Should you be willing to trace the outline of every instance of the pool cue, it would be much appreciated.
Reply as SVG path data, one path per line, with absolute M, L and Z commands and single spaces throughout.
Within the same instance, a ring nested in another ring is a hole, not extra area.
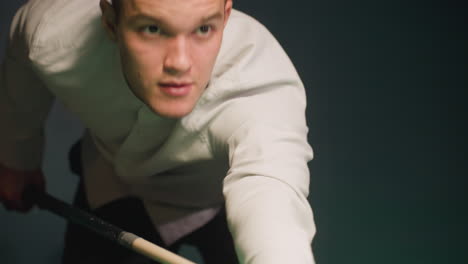
M 35 201 L 35 202 L 40 209 L 45 209 L 74 223 L 85 227 L 119 244 L 143 255 L 149 258 L 163 263 L 164 264 L 196 264 L 188 260 L 148 241 L 132 233 L 123 230 L 106 222 L 91 214 L 68 204 L 44 192 L 37 192 L 29 189 L 27 192 L 28 199 Z

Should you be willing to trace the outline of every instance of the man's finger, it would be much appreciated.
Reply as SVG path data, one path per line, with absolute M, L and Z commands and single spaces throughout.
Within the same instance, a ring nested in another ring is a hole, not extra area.
M 24 201 L 21 199 L 13 199 L 9 196 L 5 197 L 6 196 L 0 196 L 0 200 L 3 201 L 4 207 L 5 205 L 6 210 L 11 211 L 27 212 L 28 211 L 33 207 L 34 203 L 29 201 Z

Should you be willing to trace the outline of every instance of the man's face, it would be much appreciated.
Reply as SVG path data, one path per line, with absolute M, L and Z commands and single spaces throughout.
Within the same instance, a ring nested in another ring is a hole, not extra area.
M 232 0 L 225 1 L 221 0 L 124 0 L 120 2 L 121 7 L 117 20 L 113 24 L 113 34 L 119 46 L 121 57 L 123 72 L 130 87 L 135 95 L 159 115 L 172 118 L 180 118 L 190 113 L 201 96 L 209 81 L 214 64 L 221 45 L 223 30 L 230 13 L 232 5 Z

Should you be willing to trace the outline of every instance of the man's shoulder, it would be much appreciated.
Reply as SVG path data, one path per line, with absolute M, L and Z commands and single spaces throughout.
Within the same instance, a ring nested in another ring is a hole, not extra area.
M 97 0 L 82 0 L 78 1 L 60 0 L 30 0 L 20 8 L 16 14 L 11 27 L 10 39 L 15 44 L 21 43 L 26 46 L 26 49 L 30 50 L 40 49 L 55 50 L 60 47 L 75 46 L 94 30 L 92 25 L 99 21 L 100 16 L 99 3 Z
M 203 95 L 194 114 L 198 118 L 193 118 L 201 126 L 206 123 L 210 134 L 216 137 L 228 137 L 239 127 L 247 123 L 253 125 L 263 122 L 273 123 L 291 119 L 288 115 L 294 115 L 301 119 L 305 105 L 305 94 L 303 85 L 291 61 L 279 43 L 265 26 L 247 14 L 234 10 L 230 18 L 223 37 L 223 43 L 214 68 L 210 85 Z
M 273 36 L 264 25 L 253 17 L 239 10 L 233 9 L 226 28 L 225 33 L 225 42 L 229 42 L 232 40 L 239 42 L 240 40 L 249 41 L 251 42 L 255 40 L 257 41 L 262 38 L 273 39 Z
M 232 80 L 236 80 L 244 86 L 254 82 L 269 82 L 285 78 L 289 79 L 297 77 L 294 67 L 286 53 L 280 44 L 270 31 L 261 23 L 252 17 L 240 11 L 233 10 L 232 14 L 225 29 L 222 44 L 215 67 L 213 76 L 227 77 Z
M 235 21 L 234 23 L 242 22 L 250 25 L 254 25 L 263 27 L 263 25 L 257 20 L 253 17 L 246 13 L 240 10 L 236 9 L 232 9 L 231 16 L 230 15 L 230 20 L 232 23 L 234 19 Z

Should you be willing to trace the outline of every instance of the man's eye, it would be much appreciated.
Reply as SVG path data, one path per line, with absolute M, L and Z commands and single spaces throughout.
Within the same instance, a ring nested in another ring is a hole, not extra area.
M 202 35 L 207 35 L 212 29 L 212 27 L 208 25 L 202 25 L 204 26 L 200 26 L 197 30 L 197 34 Z
M 157 34 L 161 32 L 159 31 L 161 31 L 159 27 L 155 25 L 148 25 L 150 26 L 145 26 L 142 28 L 142 32 L 144 33 L 151 34 Z

